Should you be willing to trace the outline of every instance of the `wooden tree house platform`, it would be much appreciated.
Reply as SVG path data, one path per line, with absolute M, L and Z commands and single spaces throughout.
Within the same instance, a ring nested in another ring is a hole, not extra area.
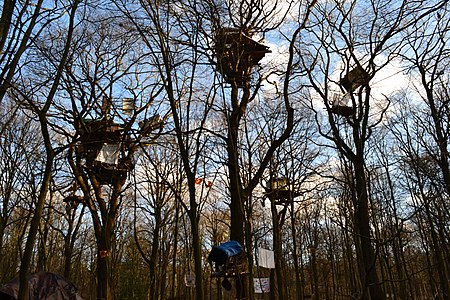
M 354 115 L 356 113 L 356 109 L 351 106 L 341 105 L 333 105 L 331 108 L 331 112 L 335 114 L 347 117 L 350 116 Z
M 234 81 L 238 87 L 243 87 L 250 78 L 251 70 L 266 54 L 271 52 L 268 47 L 256 41 L 244 34 L 241 30 L 233 28 L 221 28 L 215 32 L 215 50 L 217 57 L 217 68 L 226 82 L 232 84 Z
M 365 69 L 360 66 L 357 66 L 346 74 L 340 81 L 340 84 L 347 92 L 351 93 L 361 86 L 367 84 L 367 83 L 369 79 L 369 75 L 365 70 Z
M 89 169 L 99 182 L 101 184 L 113 184 L 118 181 L 124 180 L 130 170 L 134 169 L 134 164 L 128 154 L 127 151 L 130 145 L 130 140 L 129 135 L 121 125 L 116 123 L 109 119 L 102 119 L 98 120 L 88 120 L 84 121 L 80 129 L 80 141 L 77 148 L 77 153 L 86 160 L 85 166 Z M 116 151 L 109 150 L 113 149 Z
M 274 178 L 270 181 L 268 190 L 266 188 L 265 196 L 275 203 L 277 205 L 281 205 L 290 203 L 293 199 L 301 195 L 301 193 L 292 190 L 288 179 L 283 177 L 278 178 Z
M 346 74 L 339 82 L 342 87 L 347 91 L 347 94 L 342 96 L 335 92 L 332 102 L 331 100 L 331 111 L 332 113 L 346 117 L 354 115 L 356 112 L 356 108 L 352 105 L 347 105 L 350 99 L 350 95 L 359 87 L 368 83 L 369 75 L 361 66 L 357 66 Z

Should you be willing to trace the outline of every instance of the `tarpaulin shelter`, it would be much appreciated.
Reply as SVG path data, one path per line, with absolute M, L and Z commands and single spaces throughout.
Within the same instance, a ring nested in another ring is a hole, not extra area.
M 236 241 L 231 240 L 218 245 L 213 247 L 208 256 L 208 260 L 212 266 L 214 262 L 214 271 L 215 271 L 213 275 L 218 277 L 223 276 L 233 276 L 242 271 L 243 265 L 243 261 L 245 260 L 245 256 L 242 247 L 240 243 Z
M 48 272 L 39 272 L 32 275 L 28 278 L 28 293 L 26 299 L 31 300 L 84 300 L 78 295 L 76 286 L 72 283 L 60 276 L 56 274 Z M 18 299 L 19 287 L 19 279 L 18 277 L 0 287 L 0 300 L 13 300 Z
M 217 246 L 213 246 L 208 256 L 208 260 L 213 270 L 212 277 L 223 277 L 222 286 L 227 290 L 231 290 L 232 286 L 227 278 L 232 277 L 236 279 L 236 286 L 237 294 L 241 295 L 241 275 L 245 274 L 245 262 L 246 256 L 240 243 L 234 240 L 230 240 Z M 238 299 L 240 299 L 239 295 Z

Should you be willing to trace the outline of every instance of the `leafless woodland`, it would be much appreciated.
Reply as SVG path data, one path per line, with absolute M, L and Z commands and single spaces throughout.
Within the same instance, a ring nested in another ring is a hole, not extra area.
M 0 24 L 0 286 L 18 276 L 25 287 L 28 275 L 42 270 L 60 274 L 75 283 L 84 299 L 327 299 L 401 300 L 450 299 L 450 175 L 449 144 L 450 98 L 449 1 L 225 0 L 103 0 L 85 1 L 3 0 Z M 232 239 L 244 246 L 242 273 L 229 278 L 233 289 L 225 290 L 206 259 L 213 246 Z M 275 269 L 259 267 L 258 248 L 273 250 Z M 270 293 L 262 294 L 254 292 L 253 279 L 270 278 Z M 27 296 L 23 287 L 18 296 L 22 300 Z M 195 281 L 195 286 L 185 284 L 187 278 Z

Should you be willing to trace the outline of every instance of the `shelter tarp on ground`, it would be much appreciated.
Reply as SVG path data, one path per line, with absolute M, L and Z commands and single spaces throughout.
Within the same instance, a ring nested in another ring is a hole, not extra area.
M 47 272 L 39 272 L 32 275 L 28 278 L 28 284 L 29 286 L 27 298 L 29 300 L 84 300 L 77 294 L 77 290 L 76 286 L 62 277 L 56 274 Z M 0 300 L 13 300 L 18 298 L 19 288 L 19 278 L 17 277 L 10 282 L 0 287 Z

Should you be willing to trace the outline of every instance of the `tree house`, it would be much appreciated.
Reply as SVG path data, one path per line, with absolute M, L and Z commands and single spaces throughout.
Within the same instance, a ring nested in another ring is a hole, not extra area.
M 340 81 L 340 85 L 348 92 L 351 93 L 361 86 L 367 84 L 367 83 L 369 79 L 369 75 L 365 70 L 364 68 L 359 65 L 353 69 L 346 74 Z
M 266 54 L 271 52 L 268 47 L 256 41 L 244 34 L 241 30 L 233 28 L 221 28 L 215 32 L 215 50 L 217 57 L 217 68 L 226 82 L 231 83 L 235 82 L 238 87 L 243 87 L 248 80 L 250 80 L 250 76 L 252 69 Z
M 350 116 L 355 114 L 356 113 L 356 109 L 353 105 L 349 105 L 349 102 L 351 102 L 351 98 L 349 93 L 343 95 L 339 93 L 335 92 L 336 93 L 332 93 L 331 110 L 332 113 L 343 116 Z
M 277 177 L 279 178 L 274 178 L 270 180 L 269 184 L 269 188 L 266 188 L 266 192 L 265 194 L 270 200 L 275 202 L 276 205 L 280 205 L 288 203 L 301 194 L 292 190 L 292 186 L 287 178 L 283 177 Z
M 128 154 L 128 148 L 130 144 L 129 135 L 120 124 L 115 123 L 109 119 L 102 119 L 98 120 L 86 120 L 81 124 L 80 133 L 80 141 L 76 151 L 86 162 L 85 166 L 92 172 L 100 184 L 114 184 L 116 181 L 125 179 L 129 171 L 133 169 L 134 164 Z
M 354 115 L 356 113 L 356 109 L 351 102 L 351 94 L 359 87 L 368 83 L 369 78 L 369 74 L 361 66 L 357 66 L 346 74 L 340 81 L 340 85 L 348 92 L 344 95 L 339 94 L 341 93 L 332 93 L 331 110 L 332 113 L 346 117 Z

